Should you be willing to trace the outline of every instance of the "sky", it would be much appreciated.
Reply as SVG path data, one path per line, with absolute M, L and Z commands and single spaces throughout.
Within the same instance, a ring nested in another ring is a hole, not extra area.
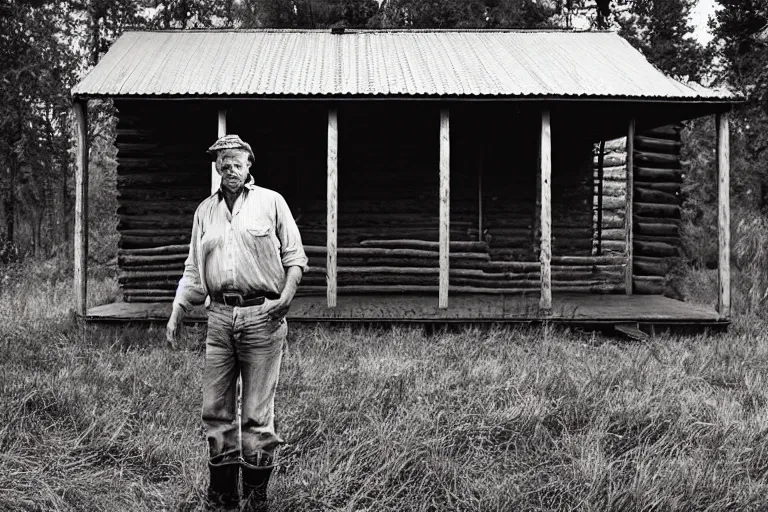
M 692 23 L 695 27 L 694 36 L 701 44 L 706 44 L 712 39 L 712 35 L 709 32 L 707 26 L 707 21 L 709 16 L 714 14 L 715 10 L 715 0 L 698 0 L 696 5 L 691 14 Z

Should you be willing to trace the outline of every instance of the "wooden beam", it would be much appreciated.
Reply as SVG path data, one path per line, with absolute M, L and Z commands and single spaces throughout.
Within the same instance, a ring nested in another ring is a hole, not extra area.
M 75 198 L 74 265 L 75 304 L 77 315 L 85 316 L 87 309 L 87 270 L 88 242 L 88 131 L 87 122 L 87 101 L 76 100 L 73 105 L 73 110 L 75 119 L 76 139 Z
M 225 109 L 218 109 L 217 137 L 220 138 L 227 134 L 227 118 Z M 216 169 L 215 162 L 211 166 L 211 193 L 213 194 L 219 190 L 221 183 L 221 178 Z
M 549 110 L 543 110 L 541 115 L 540 140 L 540 219 L 541 231 L 540 244 L 541 284 L 540 307 L 541 312 L 547 315 L 551 313 L 552 307 L 551 275 L 551 151 L 551 119 Z
M 483 170 L 484 150 L 479 158 L 478 173 L 478 236 L 477 240 L 480 242 L 484 242 L 483 213 Z
M 541 172 L 542 166 L 541 151 L 537 151 L 537 155 L 535 171 L 536 173 L 535 183 L 536 187 L 535 196 L 535 202 L 532 222 L 533 228 L 531 232 L 532 238 L 531 242 L 532 254 L 540 253 L 541 226 L 541 199 L 542 195 L 541 184 Z M 541 143 L 541 134 L 539 134 L 539 143 Z
M 635 126 L 635 120 L 633 117 L 629 122 L 626 147 L 626 195 L 625 218 L 625 243 L 626 257 L 625 280 L 625 293 L 632 296 L 633 290 L 633 248 L 634 238 L 633 221 L 634 217 L 633 213 L 634 197 L 634 148 Z
M 440 222 L 439 227 L 439 308 L 444 309 L 448 307 L 449 271 L 450 229 L 450 120 L 448 108 L 442 108 L 440 112 L 440 144 L 439 191 L 440 202 L 439 211 Z
M 731 315 L 730 253 L 730 217 L 729 194 L 730 187 L 729 182 L 730 162 L 729 121 L 728 112 L 716 115 L 717 135 L 717 159 L 718 181 L 718 311 L 720 319 L 729 319 Z
M 337 234 L 338 212 L 338 112 L 336 108 L 330 108 L 328 114 L 327 174 L 327 250 L 326 261 L 327 307 L 332 308 L 336 307 L 337 301 Z

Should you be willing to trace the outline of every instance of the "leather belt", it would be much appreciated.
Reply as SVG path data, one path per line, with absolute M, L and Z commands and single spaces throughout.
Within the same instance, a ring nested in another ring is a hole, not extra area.
M 266 299 L 274 300 L 279 299 L 279 295 L 273 292 L 265 291 L 258 291 L 245 295 L 238 291 L 234 290 L 222 290 L 221 292 L 211 295 L 211 300 L 215 302 L 231 306 L 244 307 L 259 305 L 263 304 Z

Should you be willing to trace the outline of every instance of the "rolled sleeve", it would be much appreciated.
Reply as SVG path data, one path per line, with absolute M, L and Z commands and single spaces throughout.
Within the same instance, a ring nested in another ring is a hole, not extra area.
M 308 259 L 305 253 L 298 227 L 286 202 L 282 196 L 278 195 L 276 203 L 276 216 L 277 234 L 279 238 L 281 247 L 281 257 L 283 267 L 299 266 L 305 274 L 308 269 Z
M 190 241 L 189 253 L 185 262 L 185 266 L 183 274 L 179 282 L 174 300 L 174 306 L 179 305 L 186 313 L 194 306 L 204 304 L 207 293 L 202 283 L 198 261 L 199 256 L 198 251 L 200 244 L 201 231 L 200 227 L 199 212 L 196 212 L 194 217 L 192 235 Z

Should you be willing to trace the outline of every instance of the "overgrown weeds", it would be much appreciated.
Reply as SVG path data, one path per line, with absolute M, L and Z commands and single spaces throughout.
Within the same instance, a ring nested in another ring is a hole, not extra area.
M 593 334 L 559 329 L 470 328 L 432 335 L 418 328 L 292 325 L 277 398 L 278 427 L 287 441 L 270 489 L 272 511 L 326 510 L 413 511 L 472 510 L 761 510 L 768 490 L 768 394 L 765 322 L 753 314 L 754 323 L 739 320 L 728 335 L 660 336 L 647 343 L 622 343 Z M 206 487 L 205 446 L 199 418 L 203 328 L 185 328 L 178 351 L 165 348 L 162 326 L 83 326 L 68 316 L 70 281 L 42 280 L 47 271 L 17 273 L 4 285 L 0 337 L 0 510 L 199 510 Z M 98 300 L 108 300 L 115 292 L 113 281 L 91 283 Z M 691 289 L 705 296 L 713 278 L 702 270 Z
M 745 290 L 747 297 L 746 310 L 751 311 L 764 308 L 765 302 L 768 297 L 768 218 L 758 212 L 746 210 L 737 216 L 738 220 L 735 224 L 735 241 L 734 246 L 735 264 L 743 272 L 745 281 L 749 283 Z

